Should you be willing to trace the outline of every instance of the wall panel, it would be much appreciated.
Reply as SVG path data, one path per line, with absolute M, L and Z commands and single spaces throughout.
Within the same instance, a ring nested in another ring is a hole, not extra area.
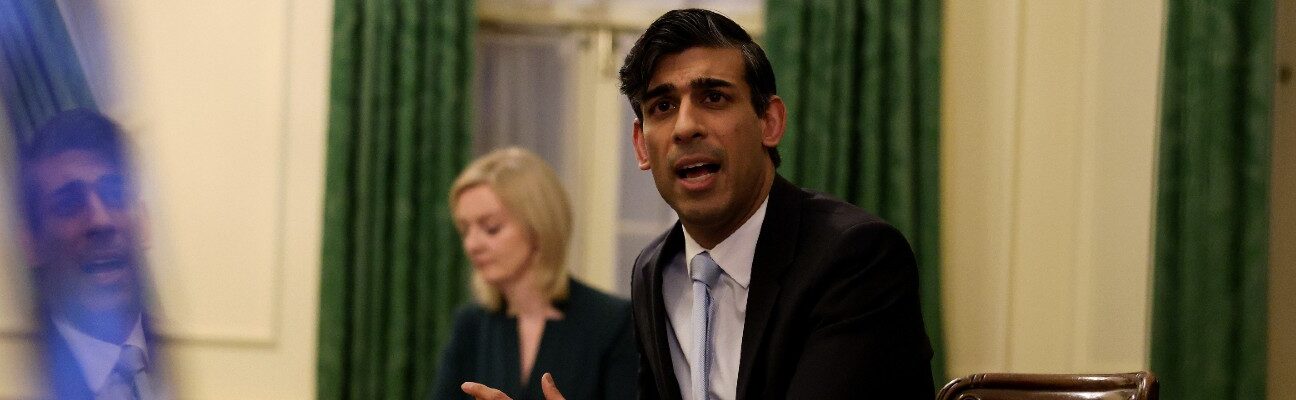
M 953 0 L 945 3 L 942 104 L 942 217 L 943 281 L 951 375 L 993 371 L 1062 372 L 1137 370 L 1146 368 L 1153 170 L 1163 9 L 1157 2 L 1081 1 L 1050 2 Z

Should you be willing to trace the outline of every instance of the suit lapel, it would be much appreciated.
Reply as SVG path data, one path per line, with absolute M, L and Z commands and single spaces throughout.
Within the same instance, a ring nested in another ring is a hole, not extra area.
M 683 249 L 683 234 L 680 222 L 676 223 L 658 249 L 653 253 L 653 257 L 646 265 L 646 272 L 651 281 L 652 288 L 649 292 L 651 300 L 652 335 L 654 345 L 652 350 L 658 362 L 652 364 L 656 376 L 664 377 L 659 383 L 659 394 L 665 398 L 674 399 L 679 399 L 681 395 L 677 378 L 674 374 L 672 359 L 668 338 L 672 333 L 668 332 L 667 315 L 663 293 L 663 272 Z
M 46 378 L 54 397 L 62 399 L 66 398 L 87 399 L 93 397 L 93 390 L 89 387 L 82 369 L 66 339 L 57 331 L 52 322 L 48 322 L 47 328 L 42 331 L 41 335 L 46 335 L 44 348 L 41 349 L 46 365 Z
M 748 389 L 754 363 L 760 358 L 766 346 L 763 342 L 771 312 L 776 301 L 781 287 L 780 282 L 794 259 L 800 218 L 800 189 L 777 175 L 770 192 L 765 218 L 757 243 L 753 261 L 751 282 L 749 289 L 741 350 L 737 394 L 737 399 L 749 398 Z

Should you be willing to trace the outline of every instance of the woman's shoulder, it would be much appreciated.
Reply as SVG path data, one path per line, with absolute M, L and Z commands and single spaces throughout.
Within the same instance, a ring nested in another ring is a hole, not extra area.
M 630 301 L 592 287 L 572 277 L 569 287 L 568 307 L 573 311 L 595 313 L 602 317 L 612 317 L 623 314 L 628 315 L 630 308 Z
M 474 301 L 469 301 L 455 308 L 453 316 L 453 323 L 456 330 L 475 329 L 483 324 L 483 322 L 491 317 L 493 313 Z

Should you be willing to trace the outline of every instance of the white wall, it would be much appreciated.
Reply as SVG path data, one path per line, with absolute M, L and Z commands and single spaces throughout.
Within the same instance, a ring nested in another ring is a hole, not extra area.
M 1039 372 L 1118 372 L 1146 369 L 1153 174 L 1163 5 L 1155 1 L 1100 1 L 950 0 L 945 3 L 942 100 L 942 272 L 951 375 L 996 371 Z
M 315 356 L 320 227 L 329 50 L 332 2 L 294 0 L 227 1 L 100 1 L 111 44 L 113 95 L 101 106 L 131 134 L 138 149 L 151 236 L 149 256 L 158 292 L 162 334 L 166 336 L 176 392 L 189 399 L 273 399 L 314 397 Z M 22 335 L 31 325 L 6 313 L 0 353 L 0 397 L 28 397 L 35 391 L 29 370 L 30 347 Z M 21 296 L 9 296 L 13 278 L 5 281 L 4 301 L 21 302 Z

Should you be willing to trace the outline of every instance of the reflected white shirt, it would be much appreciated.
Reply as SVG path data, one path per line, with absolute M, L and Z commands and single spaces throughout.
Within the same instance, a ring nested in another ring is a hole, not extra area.
M 715 330 L 713 334 L 715 358 L 711 364 L 709 397 L 722 400 L 735 399 L 748 293 L 755 250 L 768 205 L 768 195 L 755 213 L 732 234 L 712 249 L 705 249 L 684 229 L 684 253 L 676 256 L 663 273 L 663 293 L 670 329 L 669 341 L 673 369 L 684 400 L 702 400 L 692 398 L 690 367 L 699 363 L 693 348 L 683 349 L 679 343 L 692 343 L 694 329 L 691 325 L 692 305 L 692 282 L 687 261 L 706 250 L 723 272 L 716 287 L 711 291 L 714 314 Z
M 76 328 L 72 323 L 61 318 L 54 318 L 54 323 L 58 332 L 65 340 L 78 363 L 88 386 L 93 392 L 98 393 L 106 384 L 113 369 L 120 357 L 122 344 L 115 344 L 103 341 L 89 335 Z M 142 319 L 137 317 L 135 325 L 123 344 L 129 344 L 145 350 L 146 357 L 152 358 L 149 354 L 142 328 Z

